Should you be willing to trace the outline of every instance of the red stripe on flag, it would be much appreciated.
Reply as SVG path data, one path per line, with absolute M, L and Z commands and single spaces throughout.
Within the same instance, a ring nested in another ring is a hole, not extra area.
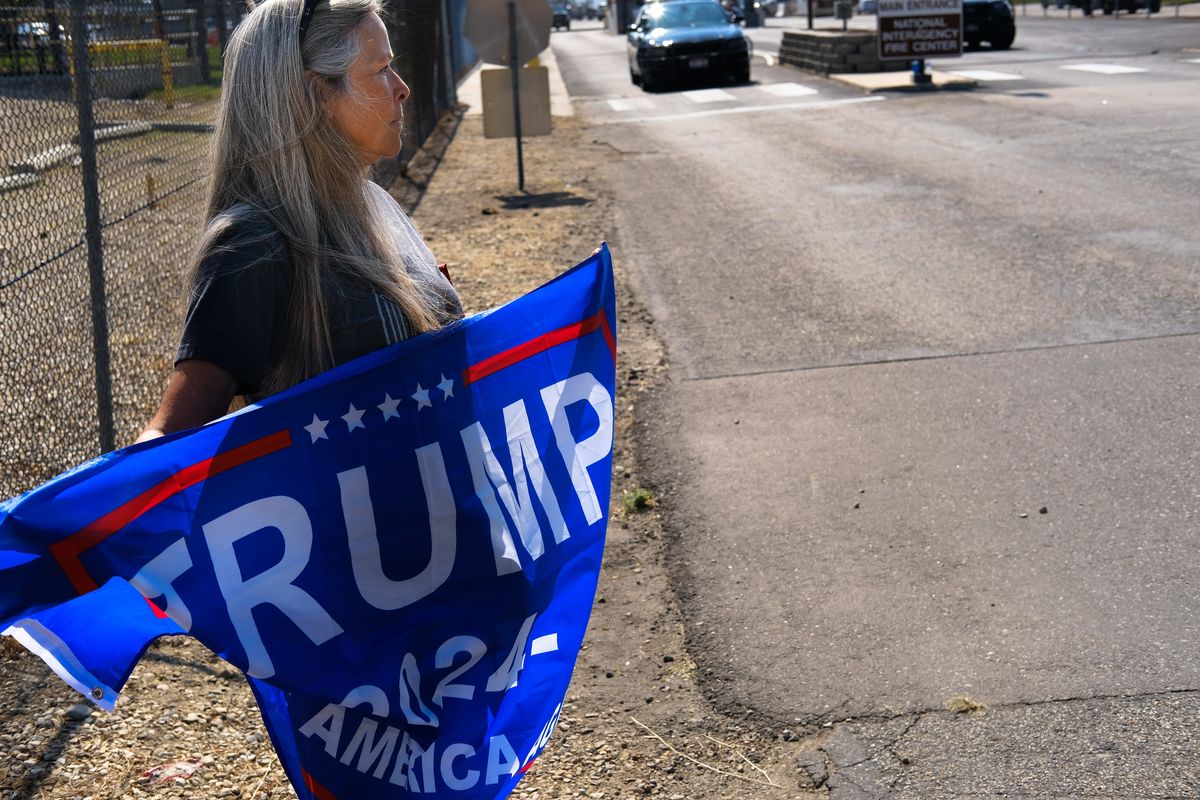
M 337 800 L 335 796 L 327 789 L 320 784 L 305 770 L 301 768 L 304 783 L 318 800 Z
M 151 609 L 155 617 L 161 619 L 167 618 L 168 614 L 152 601 L 148 598 L 146 598 L 146 603 Z
M 484 378 L 560 344 L 575 340 L 595 331 L 601 329 L 613 359 L 616 360 L 616 347 L 611 330 L 607 322 L 605 310 L 602 310 L 596 314 L 580 322 L 554 330 L 490 357 L 464 370 L 462 376 L 463 385 L 468 385 Z
M 286 448 L 292 444 L 290 432 L 283 430 L 186 467 L 75 533 L 49 546 L 49 550 L 78 593 L 83 594 L 99 587 L 80 562 L 81 555 L 158 505 L 194 485 L 225 471 Z

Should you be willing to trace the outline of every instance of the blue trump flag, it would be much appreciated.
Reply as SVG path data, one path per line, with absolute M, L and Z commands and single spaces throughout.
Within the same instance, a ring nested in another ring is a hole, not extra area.
M 43 657 L 63 679 L 109 710 L 143 650 L 159 635 L 188 633 L 246 673 L 286 772 L 301 800 L 428 797 L 469 800 L 506 797 L 546 743 L 555 726 L 589 615 L 601 561 L 610 492 L 615 370 L 615 304 L 610 254 L 606 248 L 532 293 L 499 308 L 363 357 L 204 427 L 109 453 L 0 506 L 0 628 Z

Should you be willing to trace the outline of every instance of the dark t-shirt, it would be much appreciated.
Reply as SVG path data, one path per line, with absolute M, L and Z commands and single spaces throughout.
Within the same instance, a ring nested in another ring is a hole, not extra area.
M 293 282 L 293 268 L 286 240 L 264 216 L 253 216 L 233 224 L 201 263 L 175 362 L 198 358 L 219 365 L 236 379 L 237 393 L 258 398 L 265 380 L 283 359 L 290 332 L 288 318 Z M 408 337 L 411 330 L 400 308 L 369 286 L 338 277 L 336 268 L 330 268 L 325 288 L 335 364 L 340 364 Z M 394 234 L 404 238 L 405 263 L 409 273 L 425 292 L 437 299 L 441 317 L 448 321 L 462 316 L 462 308 L 457 293 L 437 270 L 433 258 L 405 217 L 405 225 L 395 224 Z

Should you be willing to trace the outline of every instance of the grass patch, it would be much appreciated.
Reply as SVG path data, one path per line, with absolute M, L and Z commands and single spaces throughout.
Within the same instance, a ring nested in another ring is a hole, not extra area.
M 969 713 L 982 712 L 986 710 L 986 706 L 964 695 L 960 695 L 952 698 L 946 705 L 946 709 L 954 713 L 964 714 Z
M 176 102 L 191 102 L 189 103 L 215 101 L 220 97 L 221 86 L 219 81 L 214 79 L 212 84 L 192 84 L 174 87 L 174 98 Z M 161 101 L 165 99 L 164 89 L 158 88 L 146 92 L 145 97 L 148 99 Z
M 637 513 L 645 511 L 656 506 L 657 502 L 652 492 L 644 488 L 639 488 L 632 491 L 625 491 L 623 495 L 623 506 L 626 513 Z

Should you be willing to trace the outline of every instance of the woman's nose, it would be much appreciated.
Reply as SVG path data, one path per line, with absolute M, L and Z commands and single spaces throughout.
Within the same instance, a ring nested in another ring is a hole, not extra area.
M 407 100 L 411 93 L 411 89 L 401 77 L 396 73 L 395 78 L 397 84 L 394 90 L 397 102 L 403 102 Z

